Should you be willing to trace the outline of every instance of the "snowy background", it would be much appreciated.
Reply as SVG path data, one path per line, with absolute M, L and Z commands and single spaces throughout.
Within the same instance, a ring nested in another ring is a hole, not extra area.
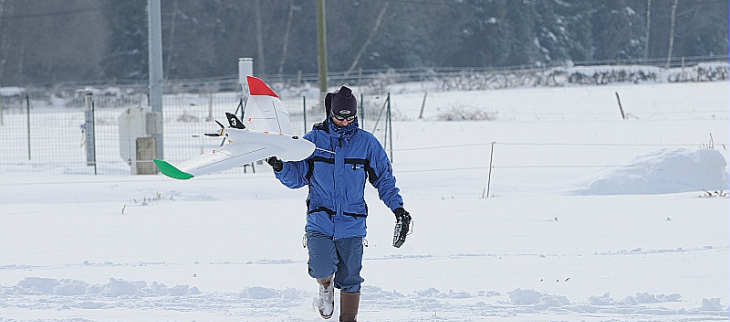
M 400 250 L 391 246 L 394 219 L 370 186 L 365 197 L 370 206 L 360 321 L 727 321 L 729 297 L 728 150 L 728 82 L 709 83 L 621 85 L 429 93 L 423 119 L 418 119 L 424 94 L 411 90 L 393 96 L 394 173 L 414 222 L 414 232 Z M 318 289 L 307 273 L 307 252 L 302 246 L 306 189 L 287 190 L 264 165 L 254 174 L 218 174 L 180 182 L 161 176 L 31 174 L 8 171 L 0 174 L 0 321 L 322 321 L 311 305 Z M 628 120 L 621 119 L 614 93 L 619 92 Z M 493 141 L 494 147 L 491 181 L 488 174 Z M 459 114 L 467 121 L 442 121 Z

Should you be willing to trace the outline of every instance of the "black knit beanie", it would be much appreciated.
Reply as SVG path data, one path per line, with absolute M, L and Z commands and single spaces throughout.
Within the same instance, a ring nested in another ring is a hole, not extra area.
M 331 115 L 337 115 L 343 117 L 347 117 L 356 115 L 357 111 L 357 101 L 350 88 L 343 86 L 341 88 L 330 95 L 331 94 L 326 95 L 331 99 Z

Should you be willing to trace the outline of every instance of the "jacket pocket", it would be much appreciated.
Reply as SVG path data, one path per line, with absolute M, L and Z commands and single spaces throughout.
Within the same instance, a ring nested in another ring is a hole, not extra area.
M 363 201 L 360 202 L 347 204 L 347 208 L 343 213 L 344 215 L 352 217 L 367 217 L 368 213 L 368 209 L 367 204 Z

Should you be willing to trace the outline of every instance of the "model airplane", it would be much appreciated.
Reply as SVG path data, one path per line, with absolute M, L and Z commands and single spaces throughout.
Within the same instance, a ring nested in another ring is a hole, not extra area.
M 230 126 L 226 129 L 222 124 L 216 121 L 221 128 L 215 133 L 205 135 L 223 137 L 228 143 L 219 148 L 186 161 L 176 166 L 162 160 L 154 159 L 153 161 L 164 175 L 177 179 L 186 180 L 194 177 L 223 171 L 269 157 L 274 156 L 285 161 L 299 161 L 308 157 L 315 151 L 315 146 L 312 142 L 291 134 L 291 126 L 288 113 L 276 94 L 262 81 L 256 77 L 246 76 L 250 93 L 246 106 L 243 122 L 231 113 L 225 113 Z

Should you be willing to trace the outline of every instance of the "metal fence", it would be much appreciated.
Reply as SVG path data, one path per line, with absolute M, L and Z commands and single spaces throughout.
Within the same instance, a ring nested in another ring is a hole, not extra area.
M 84 174 L 130 174 L 130 165 L 121 155 L 119 120 L 121 114 L 128 109 L 147 105 L 147 85 L 110 83 L 85 86 L 62 84 L 52 89 L 19 89 L 16 94 L 6 91 L 0 97 L 0 173 L 30 172 Z M 386 134 L 390 123 L 382 121 L 391 116 L 383 109 L 389 101 L 388 91 L 397 87 L 393 85 L 405 80 L 422 82 L 415 91 L 481 90 L 520 86 L 561 86 L 569 83 L 580 84 L 604 84 L 608 82 L 667 82 L 728 80 L 728 62 L 704 63 L 667 69 L 656 69 L 656 74 L 646 73 L 656 67 L 636 68 L 632 66 L 618 67 L 521 69 L 470 71 L 465 70 L 427 71 L 399 73 L 391 71 L 368 76 L 356 75 L 339 81 L 352 85 L 360 84 L 362 111 L 360 115 L 360 126 L 370 131 L 377 125 L 380 131 L 378 137 L 387 149 Z M 240 111 L 239 106 L 244 98 L 236 77 L 166 82 L 163 99 L 164 159 L 174 162 L 183 161 L 221 145 L 220 139 L 207 137 L 202 134 L 218 130 L 214 120 L 225 120 L 224 112 Z M 304 135 L 314 123 L 324 120 L 318 89 L 300 79 L 277 82 L 264 78 L 280 96 L 291 117 L 293 134 Z M 86 140 L 89 127 L 86 115 L 89 111 L 84 96 L 89 92 L 93 95 L 93 141 Z M 87 153 L 89 143 L 94 145 L 95 158 L 89 163 Z M 232 172 L 242 172 L 250 170 L 243 167 Z
M 101 95 L 92 95 L 93 102 L 92 111 L 93 119 L 89 123 L 86 115 L 90 109 L 82 99 L 77 97 L 51 100 L 26 95 L 19 97 L 3 97 L 0 109 L 0 173 L 30 172 L 76 174 L 130 174 L 130 165 L 122 156 L 119 117 L 128 110 L 145 106 L 135 99 L 115 99 Z M 174 162 L 181 162 L 222 145 L 221 139 L 208 137 L 203 133 L 214 133 L 218 128 L 216 119 L 226 124 L 224 112 L 240 112 L 242 96 L 240 92 L 186 93 L 163 95 L 164 159 Z M 297 135 L 303 135 L 316 123 L 324 120 L 324 112 L 315 99 L 303 96 L 298 98 L 281 99 L 284 105 L 290 113 L 293 132 Z M 387 96 L 380 99 L 371 99 L 362 106 L 366 106 L 361 123 L 375 125 L 375 117 L 385 117 L 373 111 L 383 106 Z M 241 167 L 230 172 L 247 172 L 255 169 Z M 89 144 L 93 144 L 94 157 L 89 156 Z M 90 124 L 93 129 L 93 138 L 89 141 Z

